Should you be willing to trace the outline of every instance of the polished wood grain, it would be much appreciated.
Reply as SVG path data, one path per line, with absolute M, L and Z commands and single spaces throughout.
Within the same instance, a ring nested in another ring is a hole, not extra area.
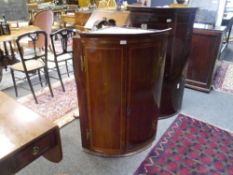
M 15 40 L 18 36 L 28 32 L 32 32 L 35 31 L 40 30 L 40 28 L 36 26 L 30 25 L 31 26 L 27 26 L 19 28 L 12 28 L 11 30 L 11 34 L 9 35 L 0 35 L 0 42 L 8 41 L 13 40 Z
M 129 21 L 129 25 L 135 27 L 140 27 L 150 29 L 160 29 L 173 28 L 169 36 L 169 41 L 166 59 L 163 85 L 161 102 L 160 113 L 160 118 L 165 118 L 169 116 L 173 115 L 178 112 L 181 108 L 184 88 L 185 73 L 188 57 L 190 52 L 191 44 L 192 31 L 196 8 L 168 8 L 150 7 L 146 7 L 128 6 L 128 10 L 130 11 Z
M 109 155 L 114 156 L 128 154 L 142 149 L 153 141 L 156 133 L 159 104 L 161 91 L 167 42 L 168 31 L 145 34 L 103 34 L 81 33 L 81 38 L 74 38 L 74 67 L 77 84 L 80 114 L 80 122 L 82 141 L 82 145 L 86 150 L 97 153 L 100 155 Z
M 61 17 L 61 23 L 64 27 L 68 26 L 66 25 L 69 24 L 73 26 L 74 25 L 76 21 L 75 20 L 75 15 L 73 14 L 62 14 Z
M 219 59 L 222 42 L 222 37 L 226 28 L 222 27 L 220 28 L 214 27 L 211 28 L 194 28 L 192 40 L 192 46 L 191 53 L 189 57 L 188 69 L 186 78 L 185 82 L 186 82 L 185 86 L 193 89 L 208 92 L 211 90 L 212 84 L 212 80 L 213 80 L 216 69 L 216 68 L 219 64 Z
M 49 122 L 41 117 L 37 114 L 18 103 L 13 99 L 0 91 L 0 126 L 1 130 L 0 135 L 0 166 L 1 174 L 6 175 L 15 173 L 27 165 L 40 156 L 43 155 L 49 160 L 55 162 L 59 162 L 62 158 L 62 153 L 60 139 L 59 128 L 55 125 Z
M 77 29 L 81 31 L 84 31 L 84 27 L 92 12 L 90 11 L 78 11 L 80 12 L 75 12 L 75 13 L 71 15 L 69 14 L 62 14 L 61 17 L 61 22 L 64 27 L 68 26 L 66 25 L 68 24 L 73 26 Z
M 75 12 L 75 28 L 81 31 L 84 31 L 85 29 L 84 27 L 90 17 L 92 13 L 92 11 L 82 11 L 78 12 Z

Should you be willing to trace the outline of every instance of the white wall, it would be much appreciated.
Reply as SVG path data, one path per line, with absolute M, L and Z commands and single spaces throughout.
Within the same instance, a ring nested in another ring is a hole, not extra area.
M 216 26 L 221 26 L 223 16 L 225 8 L 226 2 L 226 0 L 219 0 L 219 4 L 218 13 L 216 21 Z

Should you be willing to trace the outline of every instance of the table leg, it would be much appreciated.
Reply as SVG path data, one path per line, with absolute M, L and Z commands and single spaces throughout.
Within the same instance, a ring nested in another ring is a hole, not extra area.
M 47 151 L 43 156 L 47 159 L 53 162 L 57 162 L 61 161 L 62 157 L 62 150 L 61 145 L 60 134 L 58 126 L 54 132 L 54 136 L 56 141 L 56 146 Z

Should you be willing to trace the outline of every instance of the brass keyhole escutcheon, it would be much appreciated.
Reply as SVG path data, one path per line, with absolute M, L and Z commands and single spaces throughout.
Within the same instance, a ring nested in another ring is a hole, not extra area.
M 38 154 L 40 149 L 38 146 L 34 146 L 32 149 L 32 155 L 34 155 L 34 156 Z

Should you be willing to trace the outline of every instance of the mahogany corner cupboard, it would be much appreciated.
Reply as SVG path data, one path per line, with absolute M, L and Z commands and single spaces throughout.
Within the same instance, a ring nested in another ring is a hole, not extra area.
M 146 7 L 128 6 L 128 10 L 130 11 L 129 21 L 129 25 L 135 27 L 140 27 L 150 29 L 158 29 L 173 28 L 169 35 L 168 48 L 166 58 L 164 77 L 161 99 L 160 118 L 165 118 L 175 114 L 181 109 L 182 102 L 184 89 L 185 78 L 187 67 L 187 63 L 190 52 L 193 26 L 195 15 L 197 8 L 174 8 L 152 7 Z
M 115 27 L 111 27 L 88 33 L 80 33 L 79 37 L 74 37 L 74 68 L 78 92 L 78 97 L 80 113 L 80 122 L 82 145 L 85 150 L 98 155 L 109 156 L 116 156 L 134 153 L 150 145 L 155 136 L 157 127 L 157 122 L 165 60 L 169 30 L 157 31 L 151 31 L 139 29 L 131 29 Z

